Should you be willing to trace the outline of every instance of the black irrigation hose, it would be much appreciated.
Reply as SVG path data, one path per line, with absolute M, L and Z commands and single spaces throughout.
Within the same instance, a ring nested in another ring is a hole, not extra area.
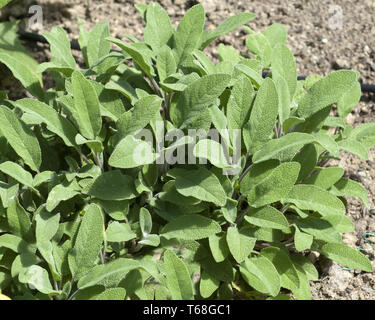
M 24 31 L 19 29 L 18 33 L 21 39 L 28 41 L 46 43 L 48 43 L 46 39 L 41 35 Z M 361 88 L 362 92 L 374 92 L 375 94 L 375 85 L 365 84 L 361 84 Z M 80 48 L 79 44 L 77 40 L 73 40 L 72 42 L 71 40 L 71 48 L 75 50 L 80 50 Z M 298 76 L 298 80 L 304 80 L 307 78 L 304 76 Z M 264 72 L 262 77 L 266 77 L 268 73 Z

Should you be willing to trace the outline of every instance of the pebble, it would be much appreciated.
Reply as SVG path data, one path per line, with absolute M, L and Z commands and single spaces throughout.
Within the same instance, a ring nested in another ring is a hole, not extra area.
M 333 290 L 344 291 L 348 286 L 350 282 L 354 276 L 353 275 L 350 271 L 344 270 L 343 271 L 342 267 L 336 264 L 333 264 L 330 268 L 328 274 L 329 272 L 330 277 L 328 283 L 328 284 Z
M 343 236 L 343 243 L 349 246 L 354 247 L 355 247 L 358 240 L 358 238 L 355 234 L 351 233 L 345 233 Z

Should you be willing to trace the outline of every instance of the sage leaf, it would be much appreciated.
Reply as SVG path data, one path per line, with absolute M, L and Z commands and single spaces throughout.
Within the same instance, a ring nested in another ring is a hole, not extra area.
M 100 207 L 94 204 L 91 204 L 85 208 L 85 214 L 83 218 L 73 247 L 68 258 L 70 269 L 74 278 L 79 279 L 92 268 L 99 254 L 103 242 L 104 220 Z
M 4 106 L 0 106 L 0 133 L 3 135 L 14 150 L 25 162 L 33 171 L 37 171 L 40 167 L 42 160 L 41 151 L 39 143 L 32 130 L 23 123 L 11 110 Z
M 346 267 L 362 270 L 368 272 L 372 272 L 373 268 L 371 262 L 363 254 L 356 250 L 343 244 L 335 243 L 330 243 L 323 245 L 320 251 L 322 254 L 338 263 L 343 265 Z
M 164 265 L 166 273 L 167 283 L 168 288 L 174 300 L 192 300 L 194 297 L 193 288 L 193 284 L 189 274 L 188 269 L 185 263 L 180 259 L 176 255 L 176 254 L 169 250 L 164 253 Z
M 176 238 L 178 239 L 193 240 L 197 240 L 207 238 L 211 236 L 220 232 L 221 228 L 217 222 L 213 220 L 197 214 L 189 214 L 178 217 L 165 225 L 161 233 L 162 236 L 168 239 Z

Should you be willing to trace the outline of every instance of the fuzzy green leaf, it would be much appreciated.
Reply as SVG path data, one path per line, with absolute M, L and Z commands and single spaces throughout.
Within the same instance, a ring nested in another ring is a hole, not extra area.
M 146 19 L 147 23 L 144 32 L 144 37 L 146 44 L 150 45 L 154 52 L 158 52 L 163 46 L 167 44 L 173 35 L 175 31 L 171 23 L 169 16 L 161 6 L 155 2 L 151 2 L 147 7 L 146 15 Z
M 287 203 L 292 203 L 296 205 L 299 209 L 306 210 L 313 210 L 318 212 L 324 216 L 334 214 L 345 215 L 345 206 L 338 198 L 327 191 L 319 187 L 312 185 L 308 185 L 300 184 L 294 186 L 291 190 L 289 194 L 284 197 L 283 201 Z
M 194 50 L 198 48 L 201 35 L 202 34 L 205 21 L 205 14 L 204 7 L 200 4 L 194 6 L 189 9 L 181 20 L 174 35 L 174 46 L 176 54 L 176 59 L 177 65 L 181 65 L 189 56 Z
M 240 268 L 241 275 L 248 284 L 258 291 L 275 296 L 279 293 L 281 280 L 279 275 L 275 267 L 270 260 L 264 257 L 260 256 L 247 259 L 245 261 Z
M 216 101 L 214 100 L 217 99 L 228 85 L 230 80 L 230 76 L 225 74 L 213 74 L 202 77 L 188 85 L 188 86 L 181 94 L 175 107 L 170 110 L 172 122 L 181 129 L 186 128 L 192 129 L 196 128 L 209 129 L 211 123 L 207 108 Z
M 28 127 L 25 124 L 22 120 L 18 119 L 16 115 L 11 110 L 4 106 L 0 106 L 0 133 L 3 135 L 14 150 L 25 162 L 33 171 L 37 171 L 40 167 L 42 159 L 40 146 L 38 140 L 35 136 L 32 130 Z
M 100 110 L 100 104 L 97 96 L 96 91 L 90 82 L 80 72 L 76 71 L 72 75 L 72 85 L 73 89 L 75 118 L 78 123 L 80 131 L 85 138 L 90 139 L 95 139 L 98 135 L 101 129 L 102 125 L 101 115 Z
M 291 162 L 289 163 L 284 163 L 280 165 L 274 169 L 259 183 L 252 188 L 247 195 L 249 203 L 252 207 L 258 208 L 271 203 L 279 201 L 286 196 L 293 187 L 297 179 L 299 172 L 300 168 L 300 164 L 296 162 Z
M 76 129 L 72 123 L 67 119 L 58 113 L 50 106 L 44 103 L 37 100 L 31 99 L 22 99 L 16 101 L 15 105 L 19 108 L 26 113 L 31 115 L 41 123 L 45 123 L 48 129 L 63 139 L 64 143 L 68 146 L 75 146 L 75 137 L 78 133 Z
M 167 283 L 168 288 L 174 300 L 193 300 L 194 296 L 193 289 L 193 283 L 190 277 L 188 269 L 185 263 L 180 259 L 176 256 L 177 255 L 168 249 L 164 254 L 164 265 L 166 273 Z
M 253 13 L 247 12 L 244 12 L 234 15 L 227 19 L 219 25 L 216 29 L 212 30 L 205 30 L 203 33 L 200 41 L 201 43 L 200 47 L 203 49 L 209 45 L 213 41 L 222 35 L 227 34 L 235 30 L 241 26 L 248 23 L 257 16 Z
M 244 138 L 246 147 L 251 153 L 257 147 L 265 143 L 271 138 L 278 113 L 278 96 L 274 82 L 269 78 L 267 78 L 260 87 L 254 102 L 254 105 L 251 111 L 249 120 L 244 128 Z
M 240 230 L 233 226 L 228 228 L 226 238 L 229 250 L 236 261 L 239 263 L 243 262 L 250 254 L 255 245 L 256 239 L 250 236 L 246 233 L 246 229 Z
M 140 166 L 150 164 L 154 162 L 156 158 L 156 154 L 154 153 L 152 148 L 149 143 L 142 140 L 135 139 L 132 135 L 128 135 L 118 143 L 110 157 L 108 162 L 110 166 L 117 168 L 122 168 L 122 169 L 139 167 Z
M 303 97 L 299 103 L 298 108 L 298 113 L 302 118 L 307 118 L 326 107 L 338 101 L 345 94 L 349 91 L 358 78 L 359 74 L 358 72 L 347 70 L 340 70 L 332 73 L 326 77 L 316 82 Z
M 284 230 L 282 229 L 288 228 L 289 224 L 286 218 L 281 212 L 274 208 L 270 206 L 267 206 L 256 209 L 251 209 L 245 217 L 246 221 L 254 225 L 261 227 Z
M 368 272 L 372 272 L 373 268 L 371 263 L 366 256 L 365 256 L 357 250 L 354 249 L 343 244 L 333 243 L 329 243 L 322 246 L 320 252 L 327 257 L 332 260 L 347 267 L 362 270 Z
M 85 208 L 85 214 L 83 218 L 72 250 L 69 255 L 69 266 L 73 276 L 75 279 L 79 279 L 93 267 L 95 262 L 98 257 L 102 244 L 104 235 L 104 219 L 100 207 L 94 204 L 91 204 Z
M 197 170 L 181 171 L 176 178 L 175 186 L 178 192 L 187 197 L 191 196 L 203 201 L 212 202 L 219 206 L 224 206 L 226 202 L 226 195 L 224 190 L 220 183 L 219 179 L 211 172 L 206 169 L 200 166 Z
M 161 233 L 162 236 L 168 239 L 177 238 L 177 239 L 194 240 L 202 239 L 207 238 L 211 236 L 220 232 L 221 228 L 217 222 L 213 220 L 197 214 L 189 214 L 178 217 L 165 225 Z
M 95 180 L 88 191 L 88 194 L 102 200 L 110 200 L 114 201 L 131 199 L 135 197 L 136 194 L 132 178 L 130 176 L 122 174 L 120 170 L 114 170 L 105 172 L 95 179 Z

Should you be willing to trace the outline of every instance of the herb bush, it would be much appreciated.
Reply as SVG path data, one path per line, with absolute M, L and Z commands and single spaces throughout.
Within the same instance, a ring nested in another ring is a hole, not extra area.
M 296 299 L 311 299 L 309 280 L 318 280 L 318 271 L 305 256 L 310 251 L 316 251 L 346 267 L 372 272 L 372 264 L 361 252 L 342 244 L 342 233 L 354 231 L 353 223 L 345 215 L 345 196 L 357 197 L 369 207 L 366 189 L 356 182 L 345 178 L 343 168 L 325 166 L 329 159 L 338 158 L 340 149 L 368 159 L 367 149 L 375 145 L 375 123 L 362 124 L 354 129 L 344 121 L 361 96 L 358 71 L 338 70 L 325 77 L 313 77 L 298 82 L 294 56 L 286 45 L 286 30 L 279 24 L 270 25 L 263 33 L 256 33 L 245 25 L 247 54 L 240 54 L 231 46 L 220 44 L 218 48 L 218 63 L 214 64 L 203 51 L 215 39 L 251 21 L 256 15 L 246 12 L 231 17 L 213 30 L 204 30 L 205 12 L 200 4 L 189 9 L 175 30 L 165 12 L 158 4 L 136 5 L 146 23 L 143 43 L 129 34 L 126 42 L 110 37 L 108 23 L 100 23 L 89 32 L 81 24 L 79 41 L 86 67 L 79 69 L 72 55 L 66 32 L 58 26 L 45 36 L 51 47 L 51 61 L 39 65 L 27 55 L 16 35 L 16 23 L 0 24 L 0 61 L 7 66 L 33 97 L 12 101 L 2 91 L 0 103 L 0 286 L 3 298 L 22 299 Z M 41 74 L 48 71 L 53 76 L 56 86 L 48 90 L 43 89 Z M 123 51 L 110 51 L 111 43 Z M 197 135 L 186 135 L 193 129 L 199 129 Z M 261 76 L 264 70 L 270 71 L 265 79 Z

